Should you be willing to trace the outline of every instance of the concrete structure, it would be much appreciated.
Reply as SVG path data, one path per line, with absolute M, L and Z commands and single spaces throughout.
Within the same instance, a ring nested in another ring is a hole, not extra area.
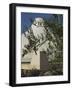
M 37 55 L 34 53 L 29 54 L 33 56 L 28 57 L 30 58 L 32 58 L 28 60 L 28 59 L 23 62 L 22 61 L 21 69 L 30 70 L 34 69 L 41 70 L 48 70 L 48 61 L 47 57 L 46 52 L 42 51 L 39 52 L 38 50 Z M 25 63 L 25 61 L 26 61 L 26 62 Z

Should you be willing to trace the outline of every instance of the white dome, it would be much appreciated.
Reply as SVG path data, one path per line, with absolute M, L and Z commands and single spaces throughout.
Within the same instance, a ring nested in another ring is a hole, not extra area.
M 36 20 L 34 21 L 39 22 L 44 22 L 44 19 L 40 17 L 34 19 Z
M 37 26 L 41 26 L 39 27 L 44 26 L 44 19 L 40 17 L 37 18 L 36 17 L 33 23 L 34 24 Z
M 46 35 L 46 31 L 44 25 L 44 19 L 40 17 L 39 17 L 35 18 L 35 19 L 32 25 L 31 26 L 34 36 L 39 39 L 40 38 L 44 37 L 45 39 Z
M 29 45 L 29 41 L 27 37 L 23 34 L 21 36 L 21 41 L 22 43 L 21 46 L 23 50 L 25 45 Z

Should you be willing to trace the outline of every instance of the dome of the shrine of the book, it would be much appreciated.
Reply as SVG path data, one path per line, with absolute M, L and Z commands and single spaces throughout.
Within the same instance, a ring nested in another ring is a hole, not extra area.
M 44 26 L 44 19 L 40 17 L 39 17 L 35 18 L 35 19 L 33 23 L 34 24 L 37 26 Z

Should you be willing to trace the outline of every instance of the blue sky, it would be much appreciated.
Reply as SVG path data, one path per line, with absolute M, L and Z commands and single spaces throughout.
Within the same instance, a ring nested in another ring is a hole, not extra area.
M 31 19 L 34 20 L 35 18 L 40 17 L 44 18 L 44 19 L 51 21 L 53 20 L 53 21 L 55 20 L 55 17 L 53 16 L 53 14 L 45 14 L 45 13 L 26 13 L 26 12 L 21 12 L 21 31 L 22 33 L 26 31 L 28 27 L 30 27 L 32 23 L 30 20 Z M 61 19 L 62 19 L 62 18 Z M 62 21 L 62 20 L 61 20 Z

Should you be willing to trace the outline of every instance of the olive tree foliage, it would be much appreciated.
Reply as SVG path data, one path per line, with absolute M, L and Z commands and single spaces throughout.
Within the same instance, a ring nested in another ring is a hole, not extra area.
M 30 52 L 35 51 L 36 54 L 37 48 L 36 44 L 39 42 L 40 38 L 38 39 L 34 36 L 32 28 L 30 27 L 31 28 L 27 28 L 29 29 L 28 32 L 28 36 L 26 36 L 27 40 L 28 38 L 29 44 L 23 47 L 27 48 L 23 50 L 23 55 L 21 56 L 23 56 Z
M 61 25 L 59 20 L 61 19 L 58 19 L 62 16 L 60 15 L 54 15 L 54 16 L 56 20 L 56 21 L 51 22 L 46 19 L 45 22 L 45 26 L 44 26 L 46 30 L 47 34 L 46 37 L 49 41 L 53 43 L 55 47 L 53 47 L 52 44 L 51 46 L 49 42 L 49 48 L 47 49 L 48 55 L 48 59 L 50 59 L 50 60 L 55 62 L 56 61 L 57 62 L 58 61 L 62 62 L 63 58 L 63 26 L 61 22 Z

